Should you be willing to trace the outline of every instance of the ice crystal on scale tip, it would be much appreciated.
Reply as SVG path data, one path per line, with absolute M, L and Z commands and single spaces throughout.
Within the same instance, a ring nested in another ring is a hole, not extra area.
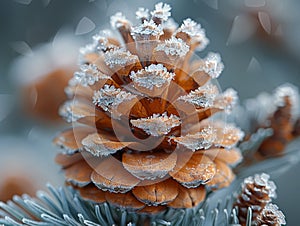
M 204 71 L 208 74 L 213 78 L 218 78 L 219 76 L 222 72 L 224 68 L 224 64 L 222 63 L 220 55 L 216 53 L 209 53 L 205 59 L 203 59 L 203 61 L 199 69 Z
M 113 86 L 105 85 L 104 88 L 102 88 L 98 91 L 95 92 L 93 98 L 93 103 L 99 106 L 105 111 L 111 111 L 113 107 L 117 106 L 123 102 L 131 100 L 136 97 L 136 96 L 130 93 L 123 91 L 120 89 Z
M 149 66 L 136 72 L 132 71 L 130 75 L 130 77 L 133 81 L 135 83 L 138 85 L 146 88 L 152 90 L 154 86 L 158 88 L 162 87 L 162 85 L 170 83 L 170 81 L 174 78 L 175 74 L 173 73 L 168 72 L 166 68 L 161 64 L 152 64 Z
M 292 107 L 292 112 L 291 110 L 293 120 L 297 119 L 298 118 L 300 114 L 299 109 L 299 101 L 298 89 L 294 86 L 290 84 L 286 84 L 282 85 L 277 88 L 276 89 L 274 93 L 274 104 L 279 107 L 283 107 L 287 104 L 290 104 Z M 287 101 L 291 103 L 286 103 Z
M 189 46 L 180 39 L 178 39 L 172 36 L 171 38 L 165 41 L 165 43 L 160 44 L 154 49 L 157 51 L 163 51 L 168 55 L 177 55 L 181 57 L 185 56 L 188 52 L 189 50 Z
M 149 10 L 142 7 L 141 6 L 138 10 L 137 12 L 136 10 L 136 18 L 141 20 L 142 21 L 147 20 L 149 18 L 150 14 L 149 15 Z
M 212 80 L 219 76 L 224 67 L 219 54 L 210 54 L 202 60 L 193 53 L 202 50 L 208 43 L 204 29 L 194 21 L 187 18 L 179 28 L 170 17 L 171 8 L 168 4 L 158 3 L 153 11 L 141 7 L 136 14 L 139 21 L 135 26 L 120 12 L 111 17 L 111 27 L 121 33 L 119 37 L 110 32 L 100 33 L 93 37 L 93 44 L 85 49 L 81 50 L 81 61 L 85 65 L 74 76 L 79 92 L 78 104 L 68 106 L 63 114 L 68 121 L 76 121 L 82 125 L 58 134 L 57 145 L 89 154 L 90 158 L 84 159 L 80 157 L 59 155 L 59 163 L 65 165 L 69 158 L 80 158 L 71 166 L 65 166 L 67 180 L 75 185 L 90 182 L 88 186 L 79 187 L 82 197 L 92 201 L 98 195 L 105 196 L 106 202 L 141 212 L 158 212 L 165 208 L 189 208 L 197 206 L 206 198 L 206 184 L 216 190 L 229 185 L 235 177 L 230 165 L 240 161 L 241 156 L 235 145 L 243 138 L 239 129 L 232 126 L 226 128 L 226 123 L 217 124 L 210 118 L 217 112 L 227 112 L 236 102 L 236 93 L 231 90 L 222 93 Z M 85 162 L 102 159 L 95 169 Z M 192 196 L 194 201 L 186 203 L 183 197 Z M 188 159 L 179 152 L 174 151 L 177 147 L 186 154 Z M 187 105 L 195 110 L 190 113 Z M 183 158 L 187 161 L 181 166 Z M 195 115 L 193 123 L 191 115 Z M 221 153 L 216 156 L 216 151 Z
M 205 108 L 209 107 L 213 105 L 215 99 L 219 93 L 219 91 L 216 85 L 210 84 L 208 84 L 190 92 L 190 93 L 184 96 L 182 96 L 177 100 L 182 100 L 189 103 L 193 104 L 196 106 L 202 107 Z
M 122 48 L 116 48 L 106 52 L 104 58 L 105 56 L 105 63 L 111 68 L 112 68 L 117 65 L 120 66 L 126 66 L 127 64 L 131 64 L 137 61 L 138 61 L 138 57 L 134 55 Z
M 100 78 L 109 79 L 109 77 L 105 75 L 102 74 L 98 69 L 96 65 L 92 64 L 88 65 L 81 65 L 80 67 L 80 71 L 78 71 L 74 73 L 74 77 L 70 80 L 71 85 L 75 85 L 80 84 L 84 86 L 94 85 Z
M 165 135 L 169 133 L 173 127 L 179 126 L 181 122 L 180 121 L 179 117 L 178 117 L 174 115 L 167 116 L 167 113 L 163 113 L 162 115 L 156 114 L 152 115 L 151 117 L 138 119 L 136 120 L 131 120 L 131 122 L 134 126 L 144 130 L 147 134 L 154 136 L 160 136 Z
M 152 20 L 149 21 L 145 20 L 144 21 L 141 25 L 135 27 L 134 26 L 132 30 L 133 36 L 135 39 L 136 40 L 142 40 L 147 39 L 152 36 L 154 37 L 158 37 L 163 34 L 163 31 L 161 25 L 158 25 Z

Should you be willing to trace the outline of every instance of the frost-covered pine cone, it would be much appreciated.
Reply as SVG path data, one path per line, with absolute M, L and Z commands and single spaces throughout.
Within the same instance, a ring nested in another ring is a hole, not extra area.
M 236 92 L 232 88 L 220 93 L 214 79 L 220 75 L 224 67 L 219 54 L 211 53 L 204 59 L 195 58 L 194 51 L 203 50 L 208 43 L 204 29 L 191 19 L 186 19 L 179 28 L 170 17 L 170 5 L 158 3 L 153 11 L 141 8 L 136 13 L 139 23 L 135 26 L 120 13 L 111 17 L 111 26 L 118 31 L 122 38 L 110 31 L 103 31 L 93 37 L 94 42 L 81 49 L 80 60 L 82 64 L 69 83 L 66 92 L 70 100 L 61 107 L 60 114 L 69 122 L 73 122 L 73 127 L 59 134 L 54 142 L 63 148 L 63 153 L 57 155 L 56 161 L 64 168 L 67 182 L 78 188 L 82 197 L 95 202 L 106 202 L 132 210 L 150 213 L 163 210 L 166 206 L 176 208 L 189 208 L 198 205 L 206 197 L 206 188 L 216 189 L 228 186 L 235 177 L 230 166 L 241 160 L 241 154 L 235 145 L 243 138 L 243 132 L 238 128 L 212 116 L 219 112 L 229 112 L 237 100 Z
M 257 219 L 255 223 L 256 226 L 270 225 L 271 226 L 278 226 L 285 225 L 286 223 L 284 214 L 279 210 L 277 205 L 271 203 L 265 206 L 265 207 L 257 217 Z
M 273 96 L 274 108 L 273 112 L 269 115 L 268 120 L 269 124 L 265 126 L 272 128 L 274 134 L 268 138 L 263 142 L 258 151 L 261 155 L 266 157 L 271 156 L 275 156 L 281 154 L 284 150 L 287 144 L 293 139 L 299 135 L 299 108 L 298 110 L 299 102 L 299 96 L 297 88 L 291 85 L 282 85 L 276 89 Z
M 260 214 L 264 207 L 272 201 L 272 198 L 276 198 L 276 187 L 273 181 L 269 181 L 269 175 L 264 173 L 260 174 L 256 174 L 253 178 L 252 176 L 245 179 L 242 185 L 242 190 L 236 201 L 234 205 L 238 207 L 238 215 L 240 223 L 244 224 L 246 222 L 248 207 L 252 209 L 253 220 L 256 220 L 258 215 Z

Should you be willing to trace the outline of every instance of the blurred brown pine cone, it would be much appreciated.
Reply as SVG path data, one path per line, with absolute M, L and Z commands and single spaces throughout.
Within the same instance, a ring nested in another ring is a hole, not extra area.
M 259 215 L 257 217 L 257 221 L 256 219 L 255 225 L 260 226 L 266 225 L 269 226 L 278 226 L 285 225 L 286 223 L 284 214 L 279 210 L 277 205 L 273 204 L 269 203 L 271 204 L 266 205 Z
M 275 191 L 276 189 L 274 182 L 269 180 L 269 175 L 264 173 L 262 174 L 256 174 L 253 178 L 252 176 L 245 179 L 242 186 L 242 190 L 240 194 L 237 198 L 237 200 L 234 205 L 238 207 L 238 215 L 240 222 L 244 225 L 246 221 L 247 217 L 248 207 L 252 209 L 253 220 L 256 220 L 258 216 L 266 205 L 271 202 L 271 201 L 276 195 Z
M 95 202 L 105 202 L 143 213 L 154 213 L 163 210 L 165 206 L 176 208 L 190 208 L 196 206 L 205 199 L 207 187 L 215 189 L 228 186 L 235 177 L 230 166 L 241 160 L 241 154 L 235 145 L 243 138 L 243 132 L 235 126 L 213 118 L 214 113 L 226 111 L 228 113 L 237 100 L 236 91 L 229 89 L 221 94 L 214 80 L 220 75 L 223 65 L 218 54 L 211 53 L 204 59 L 197 59 L 193 52 L 204 49 L 208 42 L 204 30 L 195 22 L 190 19 L 185 20 L 179 28 L 170 18 L 170 6 L 159 2 L 151 13 L 142 7 L 135 13 L 141 22 L 134 27 L 120 12 L 110 18 L 112 26 L 119 31 L 122 41 L 106 30 L 93 37 L 95 42 L 80 50 L 82 65 L 70 81 L 66 91 L 70 100 L 61 107 L 60 114 L 69 122 L 73 122 L 73 127 L 59 134 L 53 142 L 65 149 L 63 153 L 57 155 L 56 161 L 64 168 L 67 182 L 78 188 L 82 197 Z
M 64 89 L 68 84 L 68 82 L 72 77 L 77 68 L 76 64 L 77 60 L 76 54 L 80 45 L 79 41 L 66 33 L 62 32 L 61 34 L 57 34 L 51 43 L 46 43 L 33 48 L 32 55 L 21 56 L 16 59 L 11 66 L 11 76 L 18 87 L 22 109 L 31 116 L 52 123 L 62 119 L 61 118 L 58 113 L 59 108 L 67 99 L 65 95 Z
M 17 175 L 10 175 L 5 178 L 1 178 L 2 180 L 0 184 L 0 201 L 1 201 L 5 202 L 12 199 L 14 195 L 24 195 L 22 194 L 34 195 L 36 191 L 36 188 L 34 184 L 30 179 L 23 176 Z
M 294 138 L 299 135 L 299 125 L 297 121 L 298 115 L 297 109 L 295 109 L 298 105 L 298 93 L 296 89 L 291 86 L 284 85 L 276 89 L 274 96 L 276 109 L 272 115 L 268 118 L 269 123 L 268 127 L 273 129 L 273 135 L 268 138 L 263 142 L 258 151 L 263 157 L 277 156 L 281 154 L 284 150 L 287 144 Z

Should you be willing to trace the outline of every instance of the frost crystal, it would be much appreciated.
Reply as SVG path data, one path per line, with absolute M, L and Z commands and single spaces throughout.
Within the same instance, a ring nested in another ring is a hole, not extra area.
M 276 106 L 282 107 L 286 105 L 285 98 L 288 97 L 292 107 L 292 116 L 294 119 L 298 117 L 299 113 L 299 98 L 298 89 L 294 86 L 290 84 L 285 84 L 276 88 L 274 95 L 274 101 Z
M 91 53 L 95 53 L 96 51 L 96 44 L 94 43 L 90 43 L 92 44 L 88 44 L 85 46 L 80 48 L 79 51 L 80 55 L 83 56 L 84 56 Z
M 172 56 L 176 55 L 180 57 L 182 57 L 186 55 L 189 50 L 189 46 L 181 39 L 180 38 L 178 39 L 173 36 L 168 40 L 165 40 L 164 43 L 159 44 L 155 49 L 157 51 L 163 51 L 168 55 L 172 55 Z
M 240 140 L 242 140 L 245 134 L 240 128 L 238 128 L 233 124 L 221 122 L 219 122 L 215 124 L 220 128 L 221 128 L 221 134 L 214 144 L 217 146 L 225 147 L 226 149 L 230 149 L 234 147 Z
M 85 64 L 80 66 L 80 71 L 74 73 L 74 77 L 70 80 L 69 84 L 74 86 L 75 85 L 80 84 L 84 86 L 94 85 L 100 79 L 110 79 L 110 77 L 106 75 L 104 75 L 98 70 L 97 66 L 93 64 L 91 64 L 87 65 Z
M 151 12 L 152 17 L 154 18 L 158 18 L 164 21 L 167 21 L 168 19 L 171 15 L 170 11 L 171 9 L 170 5 L 162 3 L 162 2 L 155 4 L 155 10 Z
M 132 55 L 129 51 L 127 51 L 123 48 L 116 48 L 106 52 L 104 56 L 105 59 L 104 60 L 106 64 L 107 65 L 111 68 L 113 68 L 116 66 L 125 66 L 129 64 L 132 64 L 138 61 L 138 57 L 136 55 Z
M 137 72 L 132 71 L 130 75 L 130 78 L 137 84 L 142 87 L 152 90 L 154 86 L 158 88 L 162 86 L 167 83 L 168 84 L 174 78 L 175 74 L 173 73 L 169 73 L 165 67 L 161 64 L 151 64 L 150 66 L 146 67 L 145 68 L 145 69 L 138 70 Z
M 218 92 L 218 90 L 217 86 L 210 84 L 203 86 L 193 91 L 192 91 L 187 95 L 179 97 L 178 100 L 182 100 L 186 102 L 190 103 L 198 107 L 206 108 L 212 106 L 216 96 L 217 96 Z
M 162 27 L 163 26 L 155 24 L 153 20 L 147 21 L 148 20 L 144 20 L 142 24 L 138 26 L 132 28 L 132 32 L 135 39 L 141 38 L 142 37 L 148 39 L 150 35 L 151 36 L 157 37 L 163 34 Z
M 142 118 L 135 120 L 130 120 L 133 126 L 142 129 L 149 135 L 156 136 L 160 136 L 168 134 L 171 130 L 173 128 L 180 125 L 181 123 L 180 119 L 176 116 L 171 114 L 169 117 L 166 112 L 161 115 L 159 114 L 154 114 L 151 116 L 147 118 Z
M 209 53 L 202 61 L 202 63 L 200 67 L 199 68 L 200 71 L 204 71 L 206 73 L 212 78 L 218 78 L 224 68 L 224 64 L 222 63 L 220 55 L 217 53 Z
M 148 19 L 150 15 L 149 14 L 149 10 L 142 7 L 140 7 L 136 12 L 136 18 L 141 20 L 144 21 L 142 20 L 146 20 Z
M 67 122 L 74 122 L 81 118 L 83 118 L 85 116 L 84 111 L 76 111 L 76 105 L 79 104 L 75 101 L 71 100 L 70 101 L 66 101 L 59 109 L 59 115 L 64 118 Z
M 276 198 L 276 186 L 274 182 L 269 180 L 270 178 L 271 177 L 267 174 L 263 173 L 261 174 L 257 174 L 253 177 L 251 176 L 245 179 L 244 182 L 244 187 L 246 183 L 247 184 L 255 184 L 262 187 L 265 187 L 264 190 L 267 190 L 270 198 Z
M 190 134 L 186 135 L 187 136 L 173 138 L 174 141 L 185 146 L 186 147 L 191 150 L 194 151 L 201 149 L 206 149 L 210 148 L 215 140 L 216 140 L 215 129 L 210 126 L 207 127 L 202 129 L 201 131 L 194 134 Z
M 115 29 L 117 29 L 127 24 L 131 25 L 130 24 L 130 23 L 126 18 L 121 12 L 117 12 L 115 15 L 111 16 L 110 20 L 111 26 Z
M 230 88 L 229 88 L 222 93 L 222 94 L 217 97 L 216 98 L 213 105 L 214 105 L 214 107 L 221 109 L 223 109 L 228 112 L 229 111 L 231 111 L 233 107 L 237 104 L 238 100 L 238 96 L 236 91 L 234 89 Z
M 100 134 L 94 133 L 96 134 L 91 134 L 82 140 L 82 144 L 86 150 L 95 156 L 99 157 L 100 156 L 108 156 L 115 153 L 125 147 L 125 146 L 127 146 L 120 142 L 114 142 L 110 140 L 105 139 L 105 138 L 100 136 Z
M 93 103 L 98 106 L 99 106 L 105 111 L 113 112 L 112 111 L 112 109 L 122 103 L 122 102 L 129 101 L 135 98 L 137 96 L 130 93 L 123 91 L 119 88 L 117 89 L 113 86 L 106 85 L 98 91 L 95 92 L 93 98 Z
M 185 33 L 192 39 L 192 43 L 196 42 L 201 44 L 197 46 L 197 50 L 201 51 L 202 50 L 209 44 L 209 41 L 206 36 L 205 31 L 202 27 L 201 29 L 201 25 L 192 20 L 193 19 L 188 18 L 183 21 L 183 23 L 177 31 L 176 33 L 180 33 L 181 32 Z
M 169 18 L 166 22 L 162 24 L 162 27 L 163 29 L 175 31 L 178 27 L 178 23 L 172 18 Z
M 189 18 L 188 18 L 184 20 L 182 25 L 181 26 L 178 31 L 183 32 L 187 34 L 192 37 L 198 35 L 199 31 L 203 30 L 201 29 L 201 25 L 196 23 L 196 22 Z
M 105 30 L 107 31 L 103 31 L 102 34 L 97 34 L 93 36 L 94 45 L 96 50 L 98 51 L 102 51 L 104 52 L 111 49 L 116 48 L 117 48 L 117 46 L 110 43 L 109 42 L 107 37 L 105 36 L 108 36 L 109 31 Z

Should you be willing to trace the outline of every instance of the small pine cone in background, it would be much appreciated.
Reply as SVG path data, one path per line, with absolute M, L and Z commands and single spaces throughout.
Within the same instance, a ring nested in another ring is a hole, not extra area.
M 26 113 L 35 118 L 44 120 L 44 122 L 55 122 L 62 119 L 57 112 L 61 104 L 67 99 L 64 90 L 77 67 L 77 57 L 76 57 L 79 46 L 79 42 L 69 35 L 65 34 L 60 34 L 55 37 L 53 42 L 44 44 L 33 49 L 33 56 L 21 56 L 15 60 L 11 66 L 11 76 L 14 80 L 14 82 L 20 91 L 19 95 L 22 108 Z
M 281 154 L 284 150 L 287 144 L 293 139 L 300 134 L 299 129 L 299 113 L 297 108 L 299 104 L 299 96 L 298 92 L 296 88 L 290 85 L 282 85 L 275 90 L 274 99 L 276 109 L 272 115 L 270 116 L 268 120 L 270 124 L 266 126 L 273 129 L 273 135 L 266 139 L 258 149 L 258 153 L 265 157 L 277 156 Z
M 243 137 L 243 132 L 238 128 L 213 117 L 215 113 L 230 112 L 237 99 L 236 93 L 232 88 L 220 93 L 214 79 L 220 75 L 224 67 L 219 54 L 211 53 L 204 59 L 197 59 L 193 52 L 203 50 L 208 43 L 204 29 L 191 19 L 185 19 L 179 28 L 169 17 L 171 8 L 168 4 L 158 3 L 152 12 L 142 8 L 135 13 L 141 22 L 134 27 L 120 12 L 110 18 L 112 27 L 118 30 L 123 40 L 119 40 L 113 33 L 106 30 L 93 37 L 94 42 L 81 49 L 80 59 L 82 64 L 69 83 L 66 92 L 70 99 L 60 109 L 60 114 L 69 122 L 73 122 L 73 127 L 61 133 L 53 141 L 62 148 L 63 152 L 57 155 L 56 161 L 64 168 L 66 181 L 79 190 L 82 197 L 93 202 L 105 202 L 141 213 L 155 213 L 163 210 L 167 207 L 178 208 L 191 208 L 196 206 L 206 198 L 206 189 L 219 189 L 230 185 L 235 177 L 230 167 L 241 160 L 241 153 L 235 146 Z
M 24 195 L 22 194 L 34 195 L 37 189 L 34 184 L 31 178 L 26 177 L 19 175 L 16 172 L 15 176 L 14 174 L 7 175 L 4 177 L 2 176 L 0 183 L 0 201 L 6 202 L 7 201 L 12 199 L 14 195 Z
M 269 180 L 269 175 L 264 173 L 260 174 L 256 174 L 253 178 L 252 176 L 245 179 L 242 185 L 242 190 L 238 197 L 236 202 L 235 202 L 234 206 L 238 207 L 238 215 L 240 222 L 244 225 L 246 221 L 247 217 L 248 208 L 249 206 L 252 210 L 253 221 L 254 219 L 255 221 L 257 217 L 261 212 L 266 205 L 272 201 L 272 198 L 276 198 L 276 191 L 275 193 L 276 187 L 274 182 Z
M 285 225 L 286 223 L 284 214 L 279 210 L 277 205 L 273 204 L 269 203 L 271 204 L 266 205 L 259 215 L 258 214 L 257 219 L 255 223 L 256 226 L 265 226 L 263 225 L 272 226 L 278 226 Z

